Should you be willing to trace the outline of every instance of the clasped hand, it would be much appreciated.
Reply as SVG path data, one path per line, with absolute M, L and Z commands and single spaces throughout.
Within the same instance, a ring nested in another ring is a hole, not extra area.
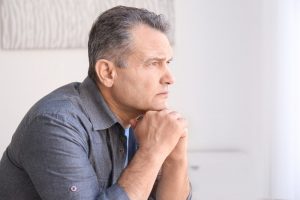
M 131 124 L 134 129 L 135 134 L 137 141 L 139 145 L 139 150 L 142 151 L 154 154 L 164 160 L 168 157 L 168 161 L 176 160 L 181 158 L 186 155 L 187 137 L 187 121 L 177 112 L 167 109 L 159 111 L 149 111 L 144 114 L 143 117 L 138 120 L 131 120 Z

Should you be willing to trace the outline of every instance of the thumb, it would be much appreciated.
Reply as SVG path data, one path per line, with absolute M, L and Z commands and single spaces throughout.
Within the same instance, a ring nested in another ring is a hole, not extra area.
M 137 119 L 131 119 L 129 122 L 132 128 L 135 129 L 137 123 Z
M 138 121 L 140 121 L 143 117 L 143 115 L 141 115 L 136 118 L 130 120 L 129 122 L 132 128 L 135 129 L 136 126 Z

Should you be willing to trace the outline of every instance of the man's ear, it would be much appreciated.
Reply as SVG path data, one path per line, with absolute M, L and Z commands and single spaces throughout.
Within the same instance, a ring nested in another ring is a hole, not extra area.
M 95 66 L 95 70 L 98 77 L 98 79 L 100 82 L 102 84 L 107 87 L 112 87 L 112 86 L 114 82 L 114 78 L 115 80 L 116 74 L 115 65 L 111 62 L 105 59 L 101 59 L 97 61 Z

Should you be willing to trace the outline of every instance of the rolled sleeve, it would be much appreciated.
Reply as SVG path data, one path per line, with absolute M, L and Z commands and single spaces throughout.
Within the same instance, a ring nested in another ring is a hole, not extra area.
M 156 193 L 159 180 L 157 178 L 156 180 L 153 187 L 149 197 L 148 200 L 155 200 L 156 198 Z M 189 200 L 193 199 L 192 198 L 192 186 L 190 181 L 189 183 L 189 188 L 190 188 L 188 196 L 186 199 Z
M 187 198 L 187 200 L 191 200 L 192 198 L 192 185 L 190 181 L 189 183 L 190 189 L 189 194 Z
M 58 116 L 44 116 L 38 117 L 29 125 L 27 135 L 22 144 L 22 159 L 23 165 L 41 199 L 45 200 L 62 199 L 66 200 L 70 199 L 75 200 L 92 200 L 96 199 L 101 200 L 115 199 L 122 200 L 129 200 L 128 196 L 122 188 L 116 184 L 107 188 L 103 186 L 103 189 L 99 184 L 98 179 L 88 157 L 88 151 L 87 138 L 73 126 Z
M 129 198 L 127 194 L 123 189 L 122 187 L 117 184 L 115 184 L 113 185 L 104 192 L 101 193 L 98 199 L 99 200 L 129 200 Z

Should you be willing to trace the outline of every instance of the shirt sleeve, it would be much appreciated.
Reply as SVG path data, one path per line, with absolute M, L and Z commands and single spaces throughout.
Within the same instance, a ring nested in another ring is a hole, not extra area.
M 187 198 L 187 200 L 192 200 L 192 186 L 191 182 L 189 182 L 190 188 L 189 194 Z
M 89 153 L 87 136 L 71 123 L 62 116 L 44 115 L 35 118 L 26 128 L 23 138 L 21 159 L 24 169 L 30 178 L 35 189 L 43 200 L 52 200 L 56 199 L 73 200 L 112 200 L 116 199 L 121 200 L 130 200 L 125 192 L 117 183 L 108 188 L 100 185 L 94 170 L 88 158 Z
M 159 182 L 158 177 L 155 182 L 149 197 L 148 200 L 154 200 L 156 199 L 156 195 L 158 183 Z M 189 183 L 190 189 L 189 194 L 186 200 L 191 200 L 192 198 L 192 186 L 190 182 Z

